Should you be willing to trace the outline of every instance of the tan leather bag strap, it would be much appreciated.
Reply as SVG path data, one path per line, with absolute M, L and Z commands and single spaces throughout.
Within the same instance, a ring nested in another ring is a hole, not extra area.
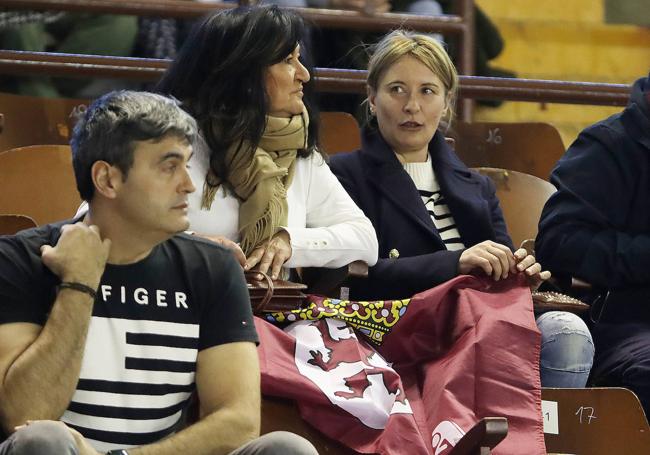
M 273 296 L 274 292 L 274 285 L 272 280 L 268 274 L 257 271 L 246 271 L 245 274 L 246 278 L 249 283 L 260 282 L 252 277 L 256 274 L 262 276 L 264 281 L 266 281 L 267 286 L 265 294 L 259 304 L 255 306 L 253 310 L 254 314 L 261 314 L 265 309 L 268 304 L 271 300 Z

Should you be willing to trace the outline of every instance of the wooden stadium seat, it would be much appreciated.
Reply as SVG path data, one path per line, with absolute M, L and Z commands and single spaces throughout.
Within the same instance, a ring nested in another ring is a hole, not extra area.
M 468 123 L 460 122 L 453 125 L 456 153 L 468 167 L 492 167 L 508 169 L 526 173 L 547 180 L 554 165 L 564 153 L 565 149 L 561 138 L 558 132 L 552 125 L 544 123 Z
M 75 123 L 75 113 L 89 104 L 91 100 L 83 99 L 35 97 L 0 93 L 0 152 L 19 147 L 41 144 L 68 144 L 71 133 Z M 360 128 L 358 122 L 351 114 L 344 112 L 320 112 L 321 129 L 320 134 L 322 146 L 329 155 L 336 153 L 355 150 L 360 148 Z
M 13 214 L 0 214 L 0 235 L 12 235 L 22 230 L 32 228 L 37 226 L 36 222 L 32 218 L 25 215 Z
M 312 443 L 320 454 L 341 455 L 353 455 L 357 452 L 323 435 L 304 421 L 301 417 L 296 406 L 293 401 L 271 397 L 263 397 L 262 404 L 262 434 L 274 431 L 291 431 L 304 437 Z M 489 455 L 492 449 L 496 446 L 506 437 L 508 425 L 505 418 L 486 417 L 482 419 L 459 440 L 455 447 L 450 451 L 449 455 Z M 404 454 L 408 453 L 406 446 Z
M 537 234 L 538 224 L 543 207 L 547 200 L 556 190 L 554 186 L 547 181 L 533 175 L 511 170 L 485 167 L 478 167 L 476 171 L 491 178 L 495 184 L 497 196 L 499 200 L 509 232 L 515 246 L 521 245 L 524 240 L 535 238 Z
M 18 147 L 41 144 L 68 144 L 71 129 L 74 124 L 73 111 L 78 110 L 80 105 L 86 105 L 88 100 L 60 98 L 47 98 L 0 93 L 0 113 L 4 116 L 3 127 L 0 131 L 0 152 Z
M 552 184 L 538 177 L 515 171 L 493 168 L 475 168 L 479 173 L 489 176 L 495 184 L 496 191 L 509 233 L 515 247 L 524 247 L 529 253 L 534 254 L 534 240 L 537 234 L 538 224 L 543 207 L 547 200 L 556 190 Z M 590 308 L 585 303 L 561 294 L 534 293 L 534 309 L 541 312 L 552 310 L 573 312 L 579 314 L 586 312 Z
M 344 112 L 320 112 L 320 142 L 325 151 L 330 155 L 342 152 L 353 151 L 361 147 L 360 130 L 358 122 L 351 114 Z
M 587 455 L 647 455 L 650 451 L 650 428 L 644 412 L 636 395 L 628 389 L 618 388 L 600 388 L 568 389 L 542 388 L 542 400 L 554 403 L 548 414 L 544 416 L 546 423 L 556 417 L 557 430 L 556 434 L 547 432 L 545 436 L 547 451 L 566 454 Z M 557 405 L 557 414 L 552 410 Z
M 33 218 L 38 225 L 63 220 L 74 216 L 81 200 L 76 188 L 76 184 L 72 168 L 70 147 L 65 145 L 35 145 L 0 152 L 0 213 L 14 213 L 23 214 Z

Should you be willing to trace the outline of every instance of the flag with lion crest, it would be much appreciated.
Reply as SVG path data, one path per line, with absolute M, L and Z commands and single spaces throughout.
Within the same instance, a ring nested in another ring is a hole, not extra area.
M 325 435 L 361 453 L 447 455 L 461 437 L 484 416 L 507 417 L 509 426 L 508 435 L 492 452 L 498 455 L 545 455 L 541 409 L 539 366 L 540 335 L 535 324 L 530 293 L 523 280 L 516 277 L 500 282 L 469 276 L 461 276 L 410 299 L 380 302 L 354 302 L 310 296 L 310 307 L 299 310 L 265 315 L 266 321 L 257 318 L 256 325 L 261 341 L 259 349 L 263 394 L 295 400 L 303 418 Z

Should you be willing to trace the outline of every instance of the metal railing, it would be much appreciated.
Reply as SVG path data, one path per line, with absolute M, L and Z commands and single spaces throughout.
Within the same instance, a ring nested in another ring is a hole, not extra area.
M 357 11 L 307 8 L 293 8 L 309 22 L 319 27 L 384 32 L 397 28 L 404 28 L 427 33 L 438 33 L 457 36 L 459 53 L 456 64 L 460 74 L 473 75 L 475 66 L 474 58 L 474 0 L 454 0 L 456 15 L 418 16 L 410 14 L 382 13 L 366 13 Z M 205 3 L 182 0 L 135 0 L 131 1 L 117 0 L 2 0 L 2 6 L 7 9 L 24 10 L 81 12 L 103 14 L 125 14 L 132 15 L 190 19 L 199 17 L 214 10 L 221 10 L 237 7 L 238 3 Z M 460 108 L 464 120 L 471 120 L 473 104 L 468 99 Z M 239 0 L 240 4 L 256 3 L 255 0 Z
M 473 74 L 474 64 L 473 38 L 474 34 L 473 26 L 474 18 L 473 14 L 474 0 L 456 0 L 457 15 L 419 16 L 408 14 L 386 13 L 369 14 L 356 11 L 306 8 L 293 8 L 309 22 L 320 27 L 384 32 L 400 27 L 427 33 L 434 32 L 458 36 L 460 53 L 457 67 L 462 74 Z M 238 3 L 207 3 L 179 0 L 135 0 L 131 1 L 117 0 L 3 0 L 1 6 L 6 9 L 43 11 L 48 10 L 77 12 L 132 15 L 190 19 L 199 17 L 212 11 L 234 8 Z
M 460 76 L 459 98 L 464 99 L 492 99 L 572 104 L 623 106 L 627 104 L 631 86 L 623 84 L 517 79 L 470 76 Z M 43 75 L 82 78 L 100 77 L 156 82 L 161 76 L 172 61 L 153 59 L 44 53 L 0 50 L 0 73 L 19 75 Z M 365 93 L 367 70 L 358 70 L 323 68 L 316 68 L 314 76 L 317 90 L 323 92 L 354 93 Z

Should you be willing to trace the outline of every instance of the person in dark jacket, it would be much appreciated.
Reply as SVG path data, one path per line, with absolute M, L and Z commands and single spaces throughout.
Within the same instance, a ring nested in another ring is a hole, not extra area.
M 379 260 L 369 271 L 369 278 L 356 283 L 350 290 L 353 299 L 404 298 L 433 287 L 460 274 L 486 274 L 496 281 L 517 273 L 525 274 L 534 288 L 550 276 L 533 257 L 521 249 L 514 252 L 492 181 L 467 168 L 445 142 L 444 133 L 438 130 L 441 118 L 450 118 L 457 87 L 456 71 L 443 47 L 427 35 L 396 31 L 388 35 L 378 44 L 369 64 L 368 85 L 368 104 L 373 118 L 363 130 L 361 151 L 333 156 L 330 165 L 343 185 L 373 224 L 379 240 Z M 548 312 L 536 318 L 542 334 L 542 386 L 583 387 L 587 380 L 593 356 L 593 346 L 586 324 L 575 315 L 563 312 Z
M 592 377 L 594 384 L 628 387 L 639 396 L 646 413 L 650 414 L 650 217 L 648 209 L 650 202 L 650 76 L 639 80 L 634 84 L 629 104 L 624 111 L 585 129 L 570 147 L 552 172 L 551 181 L 559 190 L 548 201 L 542 213 L 536 245 L 538 256 L 555 273 L 585 280 L 593 286 L 589 299 L 593 301 L 591 312 L 594 322 L 593 333 L 596 346 L 596 355 Z

